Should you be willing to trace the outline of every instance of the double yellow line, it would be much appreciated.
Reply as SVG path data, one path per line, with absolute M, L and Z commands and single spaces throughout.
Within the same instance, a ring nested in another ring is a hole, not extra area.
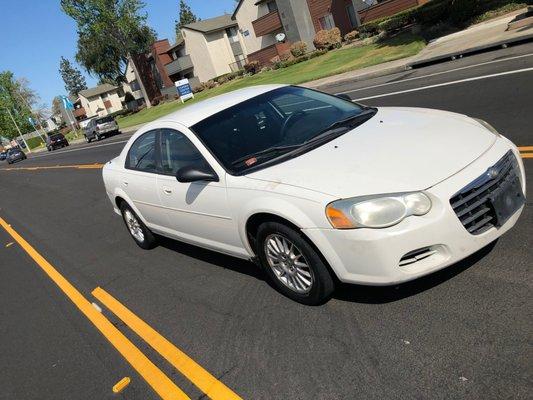
M 0 216 L 0 224 L 5 230 L 38 265 L 45 273 L 92 323 L 154 390 L 164 400 L 189 400 L 189 396 L 185 393 L 153 363 L 121 332 L 99 311 L 65 278 Z M 154 349 L 212 400 L 237 400 L 241 398 L 235 393 L 138 317 L 109 294 L 100 288 L 96 288 L 92 293 L 95 297 Z
M 522 146 L 517 148 L 519 149 L 522 158 L 525 159 L 529 158 L 533 158 L 533 146 Z
M 25 167 L 12 167 L 2 169 L 8 171 L 18 171 L 22 170 L 31 171 L 41 170 L 58 169 L 101 169 L 104 164 L 98 163 L 92 164 L 86 164 L 64 165 L 45 166 Z

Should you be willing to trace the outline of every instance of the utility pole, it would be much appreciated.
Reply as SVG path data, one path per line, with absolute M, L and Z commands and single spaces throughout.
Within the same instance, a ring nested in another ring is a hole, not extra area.
M 21 132 L 19 127 L 14 118 L 9 108 L 6 107 L 7 110 L 9 115 L 15 126 L 21 138 L 27 149 L 30 154 L 31 152 L 31 150 L 25 140 Z

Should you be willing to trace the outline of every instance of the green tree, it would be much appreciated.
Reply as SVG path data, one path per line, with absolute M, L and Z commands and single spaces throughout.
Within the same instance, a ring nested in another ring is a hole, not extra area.
M 195 22 L 200 21 L 200 20 L 192 11 L 190 7 L 186 4 L 184 0 L 180 0 L 179 5 L 179 20 L 175 20 L 175 25 L 176 41 L 179 41 L 181 37 L 181 28 L 185 25 Z
M 77 97 L 79 92 L 88 88 L 85 79 L 79 70 L 75 68 L 69 60 L 61 56 L 59 71 L 64 82 L 66 91 L 72 96 Z
M 146 24 L 147 14 L 143 13 L 144 3 L 139 0 L 61 0 L 61 9 L 77 23 L 78 37 L 76 60 L 90 73 L 95 75 L 102 80 L 111 81 L 118 83 L 124 80 L 129 55 L 147 52 L 150 45 L 154 42 L 156 37 L 155 32 Z
M 0 72 L 0 135 L 11 139 L 19 135 L 11 117 L 12 115 L 23 134 L 33 130 L 28 118 L 32 115 L 31 107 L 37 104 L 39 99 L 35 92 L 29 88 L 27 80 L 23 79 L 15 79 L 14 74 L 10 71 Z

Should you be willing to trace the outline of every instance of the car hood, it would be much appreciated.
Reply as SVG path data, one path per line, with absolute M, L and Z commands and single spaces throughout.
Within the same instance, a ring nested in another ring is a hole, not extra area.
M 341 198 L 363 195 L 413 191 L 426 189 L 444 180 L 467 166 L 489 149 L 496 140 L 496 136 L 473 119 L 466 116 L 449 112 L 419 108 L 404 108 L 382 107 L 374 117 L 360 126 L 334 140 L 295 158 L 247 175 L 248 178 L 300 187 Z

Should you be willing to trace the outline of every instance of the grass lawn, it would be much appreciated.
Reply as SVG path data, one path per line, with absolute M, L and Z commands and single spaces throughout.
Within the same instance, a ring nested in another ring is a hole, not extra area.
M 117 120 L 121 128 L 127 127 L 149 122 L 189 104 L 217 95 L 248 86 L 254 85 L 278 83 L 293 84 L 299 84 L 337 74 L 370 66 L 414 55 L 424 48 L 425 43 L 422 38 L 408 33 L 404 33 L 381 43 L 358 47 L 349 47 L 331 51 L 321 56 L 281 69 L 268 71 L 228 82 L 215 88 L 196 94 L 195 99 L 183 104 L 179 100 L 162 104 L 158 106 L 143 110 L 135 114 L 123 117 Z

